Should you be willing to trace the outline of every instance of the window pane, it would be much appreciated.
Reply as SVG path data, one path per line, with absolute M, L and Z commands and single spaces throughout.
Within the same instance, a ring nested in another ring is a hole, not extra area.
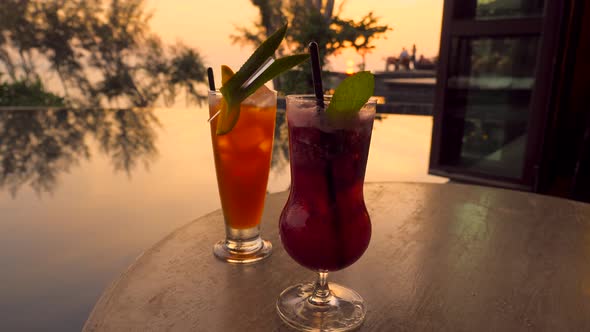
M 451 54 L 449 66 L 449 87 L 458 88 L 509 89 L 515 88 L 522 89 L 532 89 L 537 49 L 537 36 L 530 37 L 490 38 L 453 38 L 451 45 Z
M 453 40 L 449 68 L 448 90 L 446 96 L 442 151 L 443 163 L 475 172 L 512 178 L 520 178 L 523 168 L 529 107 L 534 78 L 537 45 L 538 37 L 515 37 L 511 38 L 457 38 Z
M 455 10 L 455 18 L 470 19 L 494 19 L 509 18 L 532 17 L 542 16 L 543 12 L 544 0 L 467 0 L 465 1 L 456 1 Z

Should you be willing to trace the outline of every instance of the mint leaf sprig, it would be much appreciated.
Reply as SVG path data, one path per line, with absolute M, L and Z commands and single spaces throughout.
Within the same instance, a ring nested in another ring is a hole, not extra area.
M 326 111 L 330 115 L 351 115 L 359 112 L 360 110 L 374 93 L 374 88 L 375 84 L 374 79 L 374 75 L 367 71 L 362 71 L 351 76 L 342 81 L 336 89 L 333 95 Z
M 301 54 L 284 57 L 276 60 L 253 81 L 248 85 L 244 87 L 244 83 L 252 77 L 274 54 L 285 36 L 288 26 L 287 24 L 275 32 L 257 48 L 240 69 L 222 86 L 220 90 L 227 104 L 222 109 L 217 123 L 216 134 L 221 135 L 228 133 L 235 125 L 239 118 L 240 108 L 239 104 L 268 81 L 291 68 L 300 64 L 309 58 L 309 54 Z

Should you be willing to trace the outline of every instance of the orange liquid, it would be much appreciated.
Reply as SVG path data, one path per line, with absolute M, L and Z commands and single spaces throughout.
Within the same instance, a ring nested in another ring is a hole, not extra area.
M 269 173 L 276 115 L 276 106 L 270 107 L 258 107 L 247 105 L 242 105 L 238 122 L 230 132 L 224 135 L 216 135 L 217 117 L 211 123 L 211 133 L 219 191 L 223 211 L 226 222 L 230 227 L 237 229 L 251 228 L 259 224 L 263 210 Z M 214 115 L 219 109 L 219 105 L 212 105 L 210 109 L 210 116 Z

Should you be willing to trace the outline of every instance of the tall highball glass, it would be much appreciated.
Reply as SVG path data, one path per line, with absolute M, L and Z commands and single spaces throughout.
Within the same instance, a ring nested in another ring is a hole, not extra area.
M 276 92 L 263 87 L 241 103 L 239 120 L 235 126 L 228 134 L 216 135 L 217 119 L 216 115 L 221 107 L 223 96 L 219 91 L 209 91 L 209 115 L 214 118 L 210 121 L 211 134 L 219 193 L 225 222 L 226 238 L 214 244 L 213 253 L 218 259 L 231 263 L 244 264 L 257 262 L 269 256 L 273 250 L 270 242 L 262 239 L 260 235 L 260 222 L 263 211 L 271 160 L 277 104 Z

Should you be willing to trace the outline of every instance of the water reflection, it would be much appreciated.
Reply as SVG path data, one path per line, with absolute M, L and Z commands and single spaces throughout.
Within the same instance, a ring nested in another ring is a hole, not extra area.
M 140 161 L 148 169 L 150 162 L 154 160 L 157 156 L 158 151 L 155 144 L 157 136 L 154 127 L 160 125 L 157 119 L 151 110 L 138 110 L 128 109 L 126 110 L 116 110 L 108 117 L 103 125 L 98 127 L 96 134 L 101 150 L 110 157 L 115 171 L 125 171 L 130 175 L 132 171 Z
M 59 182 L 60 173 L 68 172 L 82 160 L 89 160 L 91 156 L 88 139 L 95 139 L 100 147 L 100 151 L 110 158 L 114 171 L 122 171 L 128 174 L 141 163 L 146 167 L 157 157 L 158 151 L 155 144 L 157 136 L 154 128 L 160 124 L 151 109 L 120 109 L 116 110 L 98 109 L 35 109 L 27 110 L 0 110 L 0 189 L 7 189 L 14 197 L 22 186 L 29 184 L 38 194 L 45 192 L 51 193 Z
M 288 134 L 288 130 L 286 114 L 285 110 L 279 111 L 281 110 L 277 111 L 274 138 L 271 163 L 271 168 L 274 173 L 282 173 L 289 165 L 289 155 Z

